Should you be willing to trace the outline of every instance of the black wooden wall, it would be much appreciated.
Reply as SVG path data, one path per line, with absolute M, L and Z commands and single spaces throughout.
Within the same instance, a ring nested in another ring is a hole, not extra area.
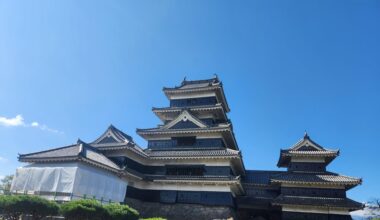
M 126 196 L 126 198 L 131 198 L 138 199 L 142 201 L 152 202 L 171 203 L 185 203 L 194 204 L 211 205 L 234 206 L 234 201 L 232 196 L 230 192 L 216 192 L 186 191 L 164 190 L 145 190 L 139 189 L 128 185 Z

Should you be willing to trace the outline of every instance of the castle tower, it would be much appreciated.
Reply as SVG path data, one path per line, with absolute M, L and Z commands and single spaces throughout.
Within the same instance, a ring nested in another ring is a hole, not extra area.
M 346 191 L 360 184 L 362 180 L 355 178 L 341 175 L 327 171 L 326 167 L 331 162 L 339 155 L 339 151 L 326 149 L 316 143 L 305 133 L 304 137 L 297 143 L 289 149 L 281 150 L 280 158 L 278 162 L 278 167 L 287 167 L 287 172 L 273 176 L 270 183 L 280 185 L 281 193 L 272 203 L 272 205 L 281 207 L 282 213 L 282 219 L 286 220 L 289 219 L 337 219 L 342 220 L 351 219 L 349 212 L 363 208 L 361 204 L 346 197 Z
M 151 160 L 152 165 L 156 168 L 160 167 L 160 171 L 152 175 L 146 174 L 151 181 L 140 187 L 129 186 L 126 196 L 147 201 L 166 203 L 178 203 L 234 207 L 234 197 L 244 193 L 239 176 L 244 175 L 245 171 L 241 156 L 233 131 L 232 125 L 227 116 L 229 109 L 224 93 L 222 84 L 217 77 L 211 79 L 192 81 L 184 80 L 181 85 L 173 88 L 164 88 L 163 90 L 170 102 L 170 106 L 162 108 L 153 108 L 153 112 L 160 118 L 163 124 L 155 128 L 143 129 L 137 129 L 137 133 L 149 142 L 145 152 Z

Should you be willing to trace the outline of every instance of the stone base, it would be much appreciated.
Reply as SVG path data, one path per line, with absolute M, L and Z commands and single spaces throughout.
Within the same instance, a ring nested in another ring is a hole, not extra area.
M 166 218 L 169 220 L 211 220 L 216 219 L 220 220 L 225 219 L 231 220 L 236 219 L 234 210 L 232 207 L 222 206 L 210 206 L 194 204 L 178 204 L 180 203 L 172 204 L 167 204 L 155 202 L 145 202 L 138 200 L 130 198 L 126 198 L 126 204 L 139 211 L 142 218 L 155 217 L 161 217 Z

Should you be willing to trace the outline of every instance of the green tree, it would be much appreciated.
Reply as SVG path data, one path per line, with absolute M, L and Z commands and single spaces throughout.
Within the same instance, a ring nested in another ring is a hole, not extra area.
M 47 216 L 53 216 L 57 214 L 59 210 L 59 206 L 54 202 L 49 201 L 40 197 L 35 196 L 21 195 L 2 195 L 0 198 L 0 213 L 3 213 L 5 219 L 10 220 L 14 220 L 18 219 L 22 215 L 31 215 L 33 220 L 39 220 Z
M 116 203 L 112 203 L 107 205 L 106 205 L 103 207 L 107 210 L 108 214 L 112 220 L 137 220 L 139 219 L 139 215 L 138 211 L 132 208 L 131 208 L 127 205 L 123 205 Z
M 0 191 L 1 191 L 5 194 L 9 194 L 10 192 L 10 190 L 12 182 L 14 175 L 9 175 L 5 176 L 2 180 L 1 178 Z
M 26 215 L 31 215 L 33 220 L 39 220 L 47 216 L 52 216 L 57 215 L 59 211 L 59 207 L 56 203 L 40 197 L 36 196 L 19 195 L 19 199 L 20 198 L 17 204 L 22 208 L 21 212 Z
M 108 213 L 104 207 L 98 201 L 94 200 L 75 200 L 62 204 L 61 207 L 61 213 L 65 218 L 67 220 L 103 220 L 110 219 Z
M 18 203 L 19 197 L 13 196 L 0 195 L 0 213 L 2 214 L 2 218 L 6 220 L 18 220 L 22 213 L 21 211 L 21 207 L 19 207 L 17 203 Z

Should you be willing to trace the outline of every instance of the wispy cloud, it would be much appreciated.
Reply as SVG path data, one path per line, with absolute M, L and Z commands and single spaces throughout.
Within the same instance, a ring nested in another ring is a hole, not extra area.
M 54 133 L 63 134 L 63 132 L 49 127 L 46 125 L 42 124 L 42 125 L 37 122 L 33 122 L 29 125 L 32 127 L 35 127 L 40 129 L 44 131 L 48 131 Z
M 30 123 L 26 123 L 24 119 L 21 114 L 19 114 L 12 118 L 8 118 L 6 117 L 0 116 L 0 126 L 11 127 L 29 127 L 38 128 L 44 131 L 46 131 L 59 134 L 63 134 L 63 132 L 55 129 L 51 128 L 44 124 L 40 124 L 39 122 L 35 121 L 34 121 Z
M 3 163 L 8 162 L 8 159 L 5 158 L 0 156 L 0 163 Z

